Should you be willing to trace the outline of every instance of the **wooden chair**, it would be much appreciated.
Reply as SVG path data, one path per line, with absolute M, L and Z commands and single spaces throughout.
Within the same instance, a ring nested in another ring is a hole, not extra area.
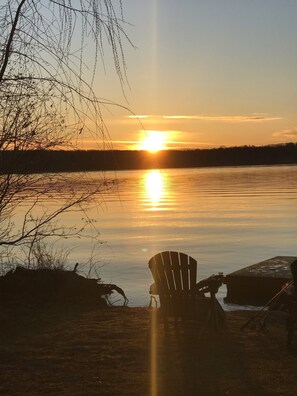
M 215 295 L 221 282 L 216 279 L 211 277 L 204 281 L 196 283 L 197 273 L 197 261 L 193 258 L 181 252 L 169 251 L 164 251 L 153 256 L 149 261 L 149 267 L 152 273 L 155 283 L 151 286 L 150 293 L 159 296 L 160 304 L 160 311 L 166 328 L 167 327 L 169 318 L 173 318 L 176 322 L 180 320 L 188 320 L 204 318 L 213 321 L 213 326 L 217 328 L 217 313 L 219 309 L 221 315 L 223 311 L 216 299 Z M 209 291 L 211 295 L 210 298 L 205 297 L 204 293 Z M 207 286 L 215 283 L 216 287 Z M 202 292 L 200 291 L 199 285 L 200 283 Z

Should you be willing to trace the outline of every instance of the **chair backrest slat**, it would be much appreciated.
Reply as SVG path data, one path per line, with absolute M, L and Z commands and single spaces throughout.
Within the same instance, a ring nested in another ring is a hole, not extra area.
M 182 253 L 180 253 L 180 263 L 182 276 L 183 284 L 183 289 L 186 293 L 187 292 L 190 290 L 189 283 L 189 270 L 188 257 L 186 254 Z
M 167 283 L 165 275 L 164 270 L 162 255 L 158 254 L 153 257 L 150 261 L 150 268 L 153 274 L 154 279 L 157 285 L 157 288 L 163 290 L 161 291 L 166 291 L 167 287 Z
M 179 256 L 178 252 L 167 252 L 170 254 L 172 262 L 172 268 L 175 286 L 175 290 L 180 293 L 183 289 L 182 277 Z
M 172 262 L 170 254 L 170 252 L 166 251 L 161 254 L 162 256 L 165 274 L 167 281 L 169 292 L 170 290 L 172 294 L 172 291 L 176 290 L 175 285 L 173 274 Z
M 193 258 L 190 256 L 188 256 L 189 260 L 189 264 L 190 280 L 190 289 L 191 291 L 195 291 L 196 287 L 197 277 L 197 261 Z

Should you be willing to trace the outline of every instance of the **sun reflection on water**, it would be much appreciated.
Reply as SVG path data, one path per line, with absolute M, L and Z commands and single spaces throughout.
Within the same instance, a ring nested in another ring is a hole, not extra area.
M 163 173 L 159 170 L 153 170 L 145 173 L 145 192 L 146 200 L 151 204 L 151 210 L 161 210 L 161 205 L 164 200 L 167 193 L 166 188 L 165 178 Z
M 149 197 L 153 205 L 157 205 L 160 201 L 164 188 L 164 179 L 162 174 L 161 171 L 153 170 L 146 174 L 146 186 L 147 194 Z

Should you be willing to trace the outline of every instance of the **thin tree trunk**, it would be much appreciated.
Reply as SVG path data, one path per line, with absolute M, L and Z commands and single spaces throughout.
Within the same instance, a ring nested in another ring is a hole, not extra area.
M 0 84 L 3 79 L 4 73 L 5 73 L 8 62 L 10 56 L 11 48 L 14 36 L 19 19 L 21 11 L 22 8 L 26 0 L 22 0 L 17 9 L 15 17 L 12 26 L 11 30 L 5 49 L 4 54 L 4 58 L 2 66 L 0 70 Z

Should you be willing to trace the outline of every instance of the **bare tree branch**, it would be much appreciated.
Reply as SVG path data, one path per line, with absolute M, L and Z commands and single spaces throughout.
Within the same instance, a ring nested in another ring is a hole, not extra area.
M 0 170 L 4 151 L 14 151 L 13 161 L 18 160 L 18 152 L 26 150 L 47 150 L 57 148 L 71 148 L 75 136 L 89 132 L 100 141 L 105 138 L 106 130 L 101 110 L 101 106 L 118 105 L 110 101 L 99 98 L 92 87 L 100 59 L 103 69 L 106 49 L 110 51 L 121 88 L 127 83 L 125 58 L 123 48 L 123 40 L 131 43 L 124 29 L 126 22 L 124 21 L 121 0 L 7 0 L 0 8 Z M 85 221 L 70 228 L 66 228 L 57 221 L 62 214 L 74 210 L 85 210 L 85 205 L 102 191 L 110 188 L 110 184 L 104 182 L 96 189 L 88 187 L 81 193 L 73 188 L 68 188 L 60 205 L 51 210 L 43 203 L 51 197 L 61 193 L 61 186 L 56 180 L 64 180 L 64 185 L 70 185 L 63 175 L 0 174 L 0 247 L 4 248 L 17 247 L 24 244 L 31 247 L 45 237 L 67 237 L 81 234 L 94 226 L 85 212 Z

